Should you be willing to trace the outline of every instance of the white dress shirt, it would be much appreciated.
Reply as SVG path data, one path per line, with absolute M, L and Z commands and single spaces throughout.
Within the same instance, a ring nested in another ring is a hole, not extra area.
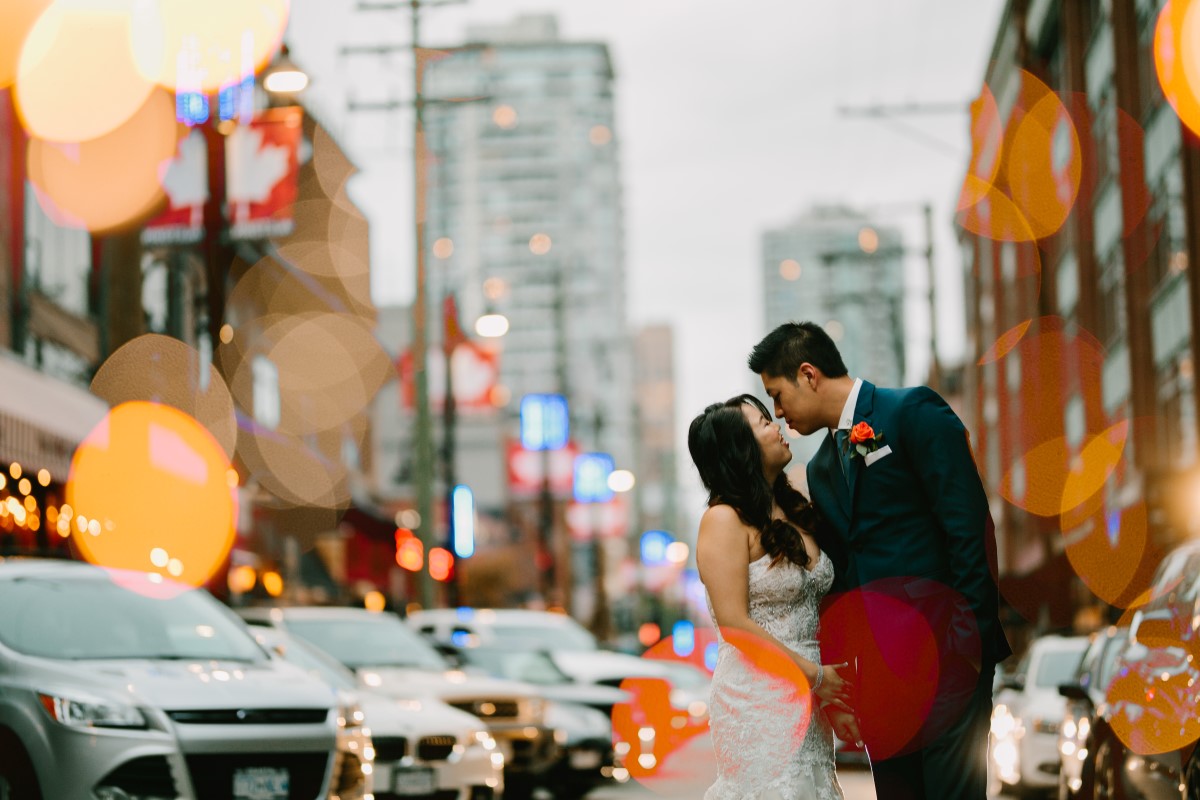
M 842 410 L 838 425 L 837 430 L 849 430 L 853 427 L 854 415 L 858 399 L 863 382 L 861 378 L 856 378 Z

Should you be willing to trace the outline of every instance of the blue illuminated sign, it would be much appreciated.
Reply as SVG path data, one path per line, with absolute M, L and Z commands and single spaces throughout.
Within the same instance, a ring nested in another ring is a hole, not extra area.
M 675 540 L 668 532 L 660 530 L 653 530 L 643 533 L 640 544 L 641 560 L 647 566 L 661 566 L 667 563 L 667 548 Z
M 599 503 L 609 501 L 615 492 L 609 487 L 608 478 L 616 466 L 613 457 L 606 453 L 585 453 L 577 456 L 574 462 L 574 473 L 573 490 L 575 502 L 584 503 Z
M 522 399 L 520 409 L 520 426 L 522 447 L 528 451 L 560 450 L 568 444 L 569 422 L 567 400 L 562 394 L 527 394 Z
M 474 554 L 475 546 L 475 510 L 472 490 L 467 485 L 456 485 L 452 491 L 451 496 L 451 537 L 454 553 L 459 558 L 467 558 Z
M 719 644 L 716 642 L 710 642 L 705 646 L 704 659 L 705 665 L 710 672 L 715 670 L 719 652 Z

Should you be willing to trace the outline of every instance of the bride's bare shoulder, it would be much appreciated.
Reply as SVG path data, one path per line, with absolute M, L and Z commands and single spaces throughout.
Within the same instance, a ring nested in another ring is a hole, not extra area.
M 725 529 L 739 529 L 747 527 L 733 507 L 723 503 L 718 503 L 707 507 L 701 518 L 701 527 L 707 527 Z

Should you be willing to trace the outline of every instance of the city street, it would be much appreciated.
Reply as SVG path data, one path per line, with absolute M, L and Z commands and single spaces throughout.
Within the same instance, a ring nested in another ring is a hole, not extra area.
M 666 761 L 660 775 L 653 781 L 643 785 L 633 781 L 622 785 L 604 788 L 588 795 L 593 800 L 649 800 L 653 798 L 666 798 L 670 800 L 694 800 L 701 797 L 713 779 L 711 741 L 707 735 L 694 740 L 690 746 Z M 868 769 L 856 767 L 841 767 L 838 776 L 847 800 L 875 800 L 875 792 Z

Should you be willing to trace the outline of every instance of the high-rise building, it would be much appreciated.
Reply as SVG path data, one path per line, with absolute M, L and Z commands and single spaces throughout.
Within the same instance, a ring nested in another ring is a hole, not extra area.
M 632 372 L 626 314 L 622 202 L 613 96 L 614 76 L 606 44 L 560 40 L 553 16 L 524 16 L 507 25 L 471 28 L 466 35 L 469 43 L 427 63 L 425 125 L 428 160 L 427 229 L 430 305 L 434 309 L 448 291 L 455 293 L 466 329 L 484 312 L 504 313 L 511 325 L 501 342 L 500 379 L 515 406 L 527 392 L 565 393 L 570 403 L 572 436 L 583 448 L 611 452 L 620 468 L 632 464 Z M 430 315 L 431 341 L 440 339 L 436 315 Z M 450 98 L 477 98 L 460 102 L 438 102 Z
M 883 386 L 902 386 L 905 372 L 904 307 L 904 251 L 901 233 L 895 228 L 878 226 L 867 214 L 844 206 L 818 205 L 784 226 L 766 231 L 762 243 L 764 333 L 785 322 L 811 321 L 823 326 L 838 346 L 850 374 Z M 819 435 L 792 442 L 796 465 L 807 461 L 821 444 Z

